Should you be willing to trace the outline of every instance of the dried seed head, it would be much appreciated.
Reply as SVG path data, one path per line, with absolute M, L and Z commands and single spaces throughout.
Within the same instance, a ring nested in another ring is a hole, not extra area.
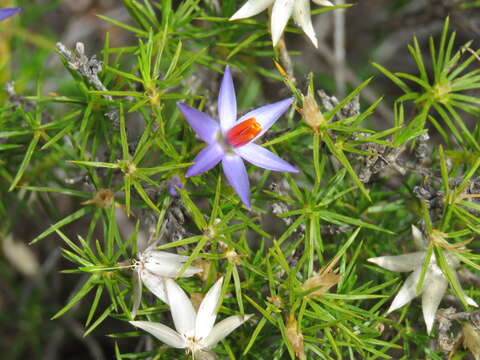
M 239 254 L 234 250 L 230 248 L 229 248 L 225 250 L 225 255 L 228 261 L 233 264 L 238 265 L 240 264 L 240 258 L 248 256 L 245 254 Z
M 325 122 L 325 118 L 324 118 L 319 106 L 315 99 L 314 94 L 309 86 L 308 92 L 306 96 L 302 94 L 303 108 L 298 110 L 303 117 L 305 122 L 313 131 L 315 135 L 318 135 L 318 131 L 320 126 Z
M 137 170 L 135 164 L 129 161 L 127 161 L 125 165 L 125 173 L 129 175 L 130 175 L 134 174 Z
M 99 189 L 96 193 L 94 197 L 91 199 L 81 203 L 83 205 L 95 204 L 96 205 L 101 208 L 107 208 L 113 205 L 114 201 L 114 193 L 112 190 L 108 189 Z

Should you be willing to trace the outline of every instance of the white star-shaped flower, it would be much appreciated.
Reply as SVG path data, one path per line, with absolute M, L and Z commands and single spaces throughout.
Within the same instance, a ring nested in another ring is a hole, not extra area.
M 139 261 L 135 263 L 134 278 L 134 303 L 132 313 L 133 318 L 135 317 L 140 304 L 142 292 L 142 283 L 155 295 L 168 305 L 168 299 L 165 290 L 165 278 L 175 278 L 183 266 L 187 261 L 189 257 L 172 253 L 148 249 L 138 255 Z M 190 277 L 197 273 L 201 272 L 202 268 L 195 266 L 189 266 L 180 277 Z
M 318 42 L 313 27 L 310 15 L 310 0 L 248 0 L 229 20 L 234 20 L 246 18 L 254 16 L 263 11 L 273 4 L 271 19 L 271 29 L 273 45 L 276 46 L 288 22 L 289 18 L 293 15 L 294 20 L 302 29 L 317 48 Z M 325 6 L 334 6 L 329 0 L 312 0 L 317 4 Z
M 160 323 L 144 321 L 130 321 L 131 324 L 148 332 L 166 344 L 174 348 L 185 349 L 193 354 L 195 359 L 214 359 L 215 355 L 210 351 L 221 340 L 227 336 L 238 327 L 248 320 L 252 315 L 236 315 L 228 317 L 214 326 L 217 314 L 223 279 L 221 277 L 212 287 L 207 293 L 201 303 L 197 314 L 194 308 L 191 301 L 187 295 L 173 279 L 165 279 L 165 289 L 176 331 Z
M 422 311 L 429 335 L 432 329 L 437 309 L 447 289 L 449 282 L 438 265 L 434 254 L 431 256 L 425 276 L 422 289 L 417 294 L 417 286 L 420 279 L 426 254 L 425 250 L 407 254 L 394 256 L 385 256 L 367 259 L 368 261 L 394 272 L 413 272 L 407 278 L 397 295 L 395 297 L 388 311 L 390 313 L 408 303 L 418 295 L 422 294 Z M 412 225 L 412 233 L 416 243 L 424 249 L 426 245 L 420 230 Z M 460 263 L 457 257 L 449 253 L 444 253 L 449 267 L 454 270 L 458 267 Z M 478 306 L 474 300 L 464 294 L 467 303 L 472 306 Z

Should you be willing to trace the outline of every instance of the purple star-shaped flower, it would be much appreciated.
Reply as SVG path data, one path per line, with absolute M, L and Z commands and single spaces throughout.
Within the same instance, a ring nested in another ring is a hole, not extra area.
M 3 8 L 1 9 L 0 10 L 0 21 L 5 19 L 15 14 L 21 10 L 21 8 Z
M 237 109 L 235 92 L 229 66 L 227 65 L 220 89 L 218 101 L 219 124 L 207 115 L 182 103 L 177 103 L 178 107 L 198 136 L 208 144 L 196 157 L 192 166 L 187 170 L 186 177 L 194 176 L 209 170 L 221 161 L 226 178 L 247 208 L 250 209 L 250 185 L 243 159 L 259 167 L 270 170 L 297 173 L 297 169 L 271 152 L 253 142 L 266 132 L 292 104 L 294 98 L 290 98 L 268 105 L 264 106 L 249 112 L 237 120 Z

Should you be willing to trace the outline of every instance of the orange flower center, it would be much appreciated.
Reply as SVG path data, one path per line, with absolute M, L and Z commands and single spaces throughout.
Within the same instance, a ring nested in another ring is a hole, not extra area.
M 258 135 L 262 131 L 261 125 L 257 122 L 255 118 L 250 118 L 235 126 L 228 131 L 226 135 L 226 139 L 229 144 L 234 147 L 238 147 L 244 145 L 250 141 Z

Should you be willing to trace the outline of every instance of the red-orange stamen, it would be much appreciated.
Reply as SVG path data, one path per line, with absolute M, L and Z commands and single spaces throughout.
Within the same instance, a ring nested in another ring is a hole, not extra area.
M 249 118 L 230 129 L 226 135 L 226 139 L 229 144 L 234 147 L 238 147 L 244 145 L 250 141 L 258 135 L 262 131 L 261 125 L 257 122 L 255 118 Z

